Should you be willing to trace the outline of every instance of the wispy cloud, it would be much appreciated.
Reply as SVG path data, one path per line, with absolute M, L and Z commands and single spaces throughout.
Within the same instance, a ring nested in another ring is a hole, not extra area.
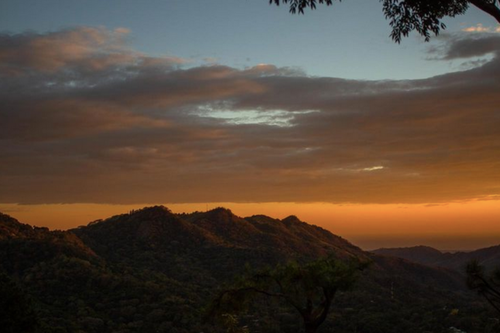
M 485 27 L 481 24 L 477 24 L 476 26 L 472 26 L 462 29 L 462 31 L 467 32 L 471 32 L 488 33 L 493 32 L 500 33 L 500 26 L 494 27 Z
M 123 29 L 110 31 L 103 28 L 78 28 L 44 34 L 2 35 L 0 39 L 0 120 L 0 155 L 0 202 L 43 203 L 98 202 L 107 203 L 170 202 L 326 201 L 331 202 L 440 202 L 473 198 L 500 193 L 500 119 L 498 115 L 500 65 L 498 37 L 464 37 L 444 40 L 441 56 L 448 59 L 467 58 L 473 55 L 492 54 L 491 59 L 473 69 L 421 80 L 393 81 L 364 81 L 308 76 L 299 71 L 267 64 L 241 69 L 218 65 L 187 67 L 181 59 L 149 57 L 130 48 L 126 41 L 127 31 Z
M 55 73 L 62 70 L 97 71 L 102 71 L 112 68 L 121 68 L 140 65 L 147 66 L 165 66 L 183 63 L 185 60 L 175 57 L 151 58 L 132 50 L 127 47 L 126 40 L 129 30 L 124 28 L 118 28 L 114 30 L 108 30 L 104 28 L 82 27 L 74 29 L 68 29 L 51 33 L 41 34 L 31 32 L 13 35 L 9 34 L 0 34 L 0 70 L 3 74 L 20 75 L 35 72 Z
M 432 46 L 429 50 L 429 54 L 433 56 L 431 59 L 436 60 L 447 60 L 466 59 L 482 57 L 489 55 L 500 53 L 500 35 L 489 33 L 484 33 L 482 34 L 465 35 L 463 34 L 447 35 L 442 38 L 442 43 L 436 46 Z

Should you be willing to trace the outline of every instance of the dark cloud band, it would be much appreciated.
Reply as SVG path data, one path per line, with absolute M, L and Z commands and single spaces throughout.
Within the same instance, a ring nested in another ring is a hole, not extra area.
M 381 203 L 438 202 L 476 198 L 500 193 L 500 116 L 499 112 L 500 60 L 497 55 L 499 37 L 489 36 L 483 40 L 448 40 L 446 58 L 454 59 L 494 53 L 493 59 L 474 69 L 421 80 L 393 81 L 363 81 L 310 77 L 295 70 L 266 65 L 240 69 L 217 65 L 202 67 L 181 66 L 185 61 L 178 58 L 152 58 L 128 48 L 124 30 L 110 31 L 103 29 L 80 28 L 45 34 L 0 35 L 0 120 L 0 202 L 41 203 L 98 202 L 102 203 L 311 201 Z

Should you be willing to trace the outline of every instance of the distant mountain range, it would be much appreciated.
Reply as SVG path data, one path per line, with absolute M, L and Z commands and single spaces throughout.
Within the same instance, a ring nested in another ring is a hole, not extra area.
M 204 320 L 204 310 L 218 290 L 225 288 L 249 266 L 256 269 L 293 260 L 305 262 L 330 254 L 342 260 L 354 257 L 373 262 L 352 291 L 341 293 L 336 297 L 331 314 L 322 328 L 323 332 L 371 332 L 376 333 L 425 332 L 446 332 L 452 326 L 471 332 L 486 332 L 493 323 L 487 319 L 496 316 L 481 299 L 466 289 L 463 276 L 448 268 L 427 266 L 399 258 L 367 252 L 322 228 L 305 223 L 293 215 L 281 220 L 261 215 L 242 218 L 223 208 L 188 214 L 174 214 L 164 206 L 154 206 L 92 222 L 85 226 L 67 231 L 52 231 L 23 224 L 8 215 L 0 214 L 0 270 L 29 296 L 43 332 L 172 332 L 179 333 L 228 331 Z M 240 318 L 242 325 L 248 325 L 250 332 L 299 332 L 300 325 L 293 310 L 261 300 L 252 306 L 248 314 Z
M 492 269 L 496 267 L 500 267 L 500 245 L 467 252 L 456 252 L 452 253 L 442 252 L 434 248 L 425 246 L 421 246 L 398 248 L 383 248 L 371 251 L 376 254 L 401 258 L 414 262 L 430 266 L 449 268 L 457 271 L 463 273 L 468 262 L 472 260 L 476 260 L 488 269 Z

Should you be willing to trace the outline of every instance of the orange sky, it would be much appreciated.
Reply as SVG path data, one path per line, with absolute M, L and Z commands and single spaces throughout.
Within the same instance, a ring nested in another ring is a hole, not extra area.
M 400 246 L 427 245 L 446 250 L 468 250 L 500 244 L 500 200 L 478 200 L 437 205 L 409 204 L 347 204 L 343 205 L 324 203 L 236 203 L 164 204 L 176 213 L 197 211 L 202 211 L 220 206 L 230 208 L 235 214 L 243 217 L 255 214 L 262 214 L 277 218 L 283 218 L 289 215 L 296 215 L 303 221 L 321 226 L 365 249 Z M 0 204 L 0 211 L 13 216 L 22 222 L 39 226 L 46 226 L 52 229 L 66 229 L 86 224 L 91 221 L 123 213 L 152 204 L 132 205 L 76 204 L 25 205 Z

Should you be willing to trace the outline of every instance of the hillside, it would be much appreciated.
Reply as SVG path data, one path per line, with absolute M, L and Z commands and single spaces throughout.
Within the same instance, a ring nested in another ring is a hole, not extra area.
M 384 248 L 372 251 L 374 253 L 381 255 L 396 257 L 406 259 L 418 263 L 431 266 L 453 269 L 463 274 L 466 264 L 472 260 L 476 260 L 488 269 L 492 269 L 500 266 L 500 245 L 468 252 L 444 253 L 436 249 L 425 246 L 421 246 L 402 248 Z
M 333 252 L 340 260 L 355 256 L 373 262 L 353 291 L 339 294 L 335 301 L 333 311 L 321 331 L 351 332 L 355 331 L 388 333 L 433 331 L 444 332 L 452 325 L 470 332 L 484 332 L 491 323 L 485 318 L 496 315 L 478 298 L 465 289 L 462 276 L 450 270 L 428 267 L 401 259 L 367 253 L 342 238 L 316 226 L 310 225 L 293 216 L 280 220 L 260 215 L 242 218 L 223 208 L 188 214 L 175 214 L 163 206 L 155 206 L 101 220 L 69 231 L 51 231 L 22 224 L 7 215 L 0 215 L 0 268 L 30 296 L 44 332 L 221 332 L 225 330 L 203 321 L 203 310 L 218 290 L 244 271 L 247 264 L 256 269 L 292 260 L 305 262 Z M 255 304 L 248 315 L 241 318 L 242 323 L 249 325 L 251 332 L 297 332 L 298 325 L 294 311 L 261 301 Z M 460 309 L 459 313 L 450 314 L 452 309 Z

